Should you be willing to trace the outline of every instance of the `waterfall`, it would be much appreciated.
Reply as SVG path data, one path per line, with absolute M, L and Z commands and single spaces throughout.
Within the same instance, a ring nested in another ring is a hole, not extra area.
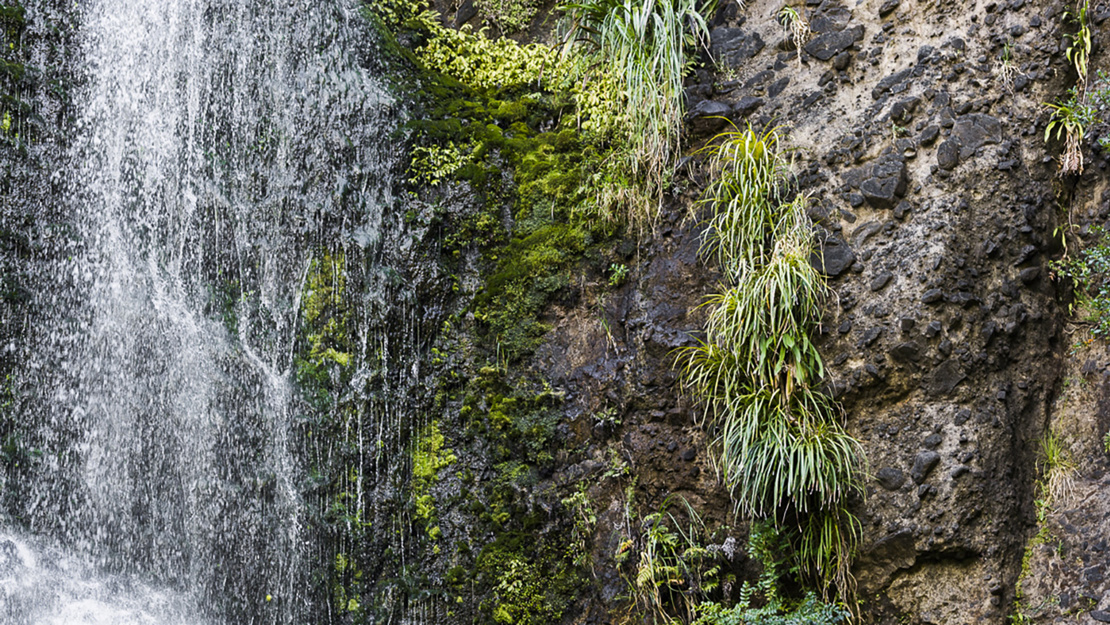
M 319 264 L 343 259 L 367 277 L 358 281 L 362 343 L 354 357 L 364 379 L 387 363 L 409 368 L 418 325 L 410 291 L 375 268 L 387 247 L 396 106 L 379 74 L 371 27 L 355 2 L 340 0 L 89 0 L 79 4 L 72 134 L 50 176 L 67 228 L 43 262 L 38 308 L 49 312 L 29 325 L 16 378 L 15 417 L 36 460 L 18 481 L 10 474 L 0 526 L 0 620 L 10 623 L 305 623 L 326 612 L 313 571 L 326 570 L 336 555 L 318 545 L 306 485 L 314 460 L 301 451 L 305 417 L 295 384 L 306 288 Z M 404 463 L 381 455 L 402 451 L 410 424 L 402 403 L 367 399 L 347 423 L 359 448 L 359 512 L 373 517 L 372 506 L 360 498 Z M 404 328 L 381 329 L 399 318 Z

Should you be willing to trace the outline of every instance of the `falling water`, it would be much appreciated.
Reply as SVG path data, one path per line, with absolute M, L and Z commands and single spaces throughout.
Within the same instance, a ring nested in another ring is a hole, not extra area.
M 324 612 L 313 572 L 335 557 L 317 544 L 305 485 L 311 460 L 299 451 L 303 417 L 295 381 L 305 286 L 315 262 L 341 257 L 360 260 L 361 345 L 354 359 L 369 363 L 357 376 L 395 380 L 413 378 L 410 351 L 419 333 L 411 292 L 378 268 L 388 236 L 394 105 L 378 74 L 371 28 L 355 3 L 342 0 L 88 0 L 78 5 L 73 133 L 51 178 L 66 226 L 43 263 L 39 308 L 50 314 L 29 325 L 17 385 L 16 414 L 37 460 L 19 481 L 7 476 L 6 521 L 0 516 L 0 621 L 15 623 L 312 623 Z M 356 431 L 358 509 L 371 517 L 376 481 L 396 471 L 399 461 L 381 458 L 402 448 L 405 403 L 366 399 L 343 425 Z

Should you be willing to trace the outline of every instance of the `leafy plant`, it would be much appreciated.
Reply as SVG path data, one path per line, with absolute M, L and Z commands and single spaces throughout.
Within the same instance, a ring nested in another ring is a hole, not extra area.
M 1065 139 L 1065 150 L 1061 157 L 1059 171 L 1060 175 L 1076 173 L 1081 174 L 1085 168 L 1081 146 L 1081 141 L 1088 127 L 1096 121 L 1095 110 L 1073 87 L 1069 92 L 1069 98 L 1062 102 L 1043 104 L 1054 112 L 1046 127 L 1045 142 L 1049 141 L 1055 135 L 1056 140 Z
M 609 286 L 616 288 L 623 284 L 627 278 L 629 273 L 628 267 L 624 264 L 612 263 L 609 268 L 610 275 L 608 279 Z
M 1103 450 L 1110 454 L 1110 431 L 1108 431 L 1103 437 L 1102 441 L 1103 445 Z
M 641 535 L 634 542 L 639 554 L 633 579 L 627 579 L 635 608 L 652 619 L 653 623 L 689 622 L 693 620 L 696 608 L 720 583 L 721 571 L 718 561 L 719 552 L 706 547 L 707 532 L 701 518 L 685 499 L 681 499 L 686 525 L 670 511 L 676 498 L 672 496 L 665 499 L 659 510 L 642 518 Z M 623 555 L 627 556 L 629 548 L 622 544 Z
M 1074 11 L 1066 11 L 1066 17 L 1074 21 L 1077 27 L 1077 33 L 1068 35 L 1069 44 L 1066 50 L 1066 56 L 1076 70 L 1080 84 L 1085 85 L 1087 80 L 1089 60 L 1092 44 L 1091 30 L 1089 18 L 1089 0 L 1079 0 Z
M 570 511 L 574 521 L 574 527 L 572 531 L 572 538 L 575 547 L 574 566 L 585 567 L 589 562 L 589 547 L 593 532 L 597 522 L 597 517 L 587 493 L 585 483 L 580 483 L 578 489 L 575 493 L 561 501 L 562 505 Z
M 480 11 L 487 16 L 488 22 L 494 26 L 503 34 L 512 34 L 523 30 L 530 25 L 538 10 L 538 3 L 534 0 L 478 0 L 477 4 Z
M 777 527 L 767 521 L 753 524 L 749 538 L 748 551 L 751 558 L 762 565 L 762 570 L 755 586 L 746 581 L 740 590 L 738 602 L 729 608 L 713 602 L 702 603 L 697 609 L 698 618 L 693 625 L 831 625 L 846 622 L 851 615 L 843 606 L 824 602 L 813 593 L 807 593 L 800 601 L 792 601 L 780 592 L 780 580 L 794 571 L 786 570 L 790 564 L 784 554 L 789 551 L 789 544 Z
M 1098 237 L 1097 243 L 1083 250 L 1075 257 L 1050 262 L 1050 267 L 1056 275 L 1072 280 L 1077 306 L 1086 312 L 1087 319 L 1092 325 L 1091 332 L 1096 337 L 1104 339 L 1110 336 L 1110 236 L 1099 227 L 1093 231 Z

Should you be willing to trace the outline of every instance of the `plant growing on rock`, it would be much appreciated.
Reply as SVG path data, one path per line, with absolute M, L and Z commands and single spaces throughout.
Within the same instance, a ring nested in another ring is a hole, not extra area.
M 652 623 L 688 623 L 694 619 L 696 607 L 720 584 L 721 570 L 718 560 L 719 550 L 708 548 L 706 529 L 702 519 L 688 502 L 681 498 L 686 523 L 670 511 L 674 504 L 674 497 L 667 497 L 657 511 L 643 518 L 641 535 L 632 540 L 638 554 L 633 579 L 626 579 L 635 609 L 651 618 Z
M 1100 229 L 1094 231 L 1099 237 L 1098 242 L 1082 250 L 1076 257 L 1064 259 L 1050 263 L 1051 270 L 1058 276 L 1072 281 L 1077 306 L 1085 312 L 1088 321 L 1092 324 L 1091 333 L 1096 337 L 1106 339 L 1110 334 L 1110 236 Z
M 788 5 L 784 5 L 780 10 L 778 14 L 778 19 L 783 28 L 791 38 L 793 44 L 797 51 L 798 55 L 797 59 L 800 67 L 802 59 L 802 47 L 808 39 L 811 31 L 808 23 L 802 14 L 796 9 Z
M 1059 175 L 1082 174 L 1084 167 L 1084 162 L 1081 143 L 1088 127 L 1095 122 L 1095 111 L 1087 102 L 1085 97 L 1081 97 L 1074 87 L 1069 91 L 1069 99 L 1060 103 L 1044 103 L 1053 113 L 1046 127 L 1045 138 L 1046 143 L 1054 137 L 1057 140 L 1064 139 L 1065 149 L 1060 158 Z
M 605 99 L 612 108 L 608 111 L 620 126 L 618 132 L 628 141 L 629 151 L 615 151 L 610 162 L 615 171 L 630 170 L 635 185 L 647 189 L 644 195 L 602 193 L 609 203 L 623 204 L 628 218 L 635 223 L 652 226 L 657 218 L 663 195 L 680 152 L 684 104 L 683 79 L 692 62 L 691 52 L 696 46 L 708 44 L 709 30 L 705 15 L 711 15 L 716 0 L 588 0 L 563 6 L 570 21 L 570 35 L 564 48 L 564 58 L 575 48 L 584 48 L 594 59 L 582 68 L 582 79 L 613 90 Z
M 1017 71 L 1013 56 L 1013 46 L 1010 41 L 1003 45 L 1003 50 L 998 62 L 998 70 L 999 80 L 1003 87 L 1007 92 L 1012 94 Z
M 792 192 L 787 176 L 789 170 L 776 129 L 760 133 L 735 127 L 714 139 L 705 150 L 717 175 L 702 201 L 713 208 L 702 253 L 716 259 L 725 277 L 724 291 L 710 296 L 705 305 L 710 308 L 704 341 L 679 353 L 686 385 L 706 405 L 707 419 L 718 433 L 713 445 L 716 465 L 730 487 L 738 511 L 759 519 L 793 520 L 791 548 L 802 571 L 824 588 L 833 585 L 845 596 L 851 589 L 849 565 L 859 526 L 845 510 L 848 497 L 861 489 L 857 477 L 864 462 L 862 448 L 840 425 L 841 412 L 833 400 L 818 389 L 826 374 L 821 356 L 810 338 L 816 327 L 826 289 L 824 280 L 810 262 L 814 241 L 804 195 Z
M 1069 44 L 1066 50 L 1066 56 L 1076 70 L 1078 77 L 1079 83 L 1085 87 L 1087 79 L 1089 60 L 1092 44 L 1091 30 L 1089 18 L 1089 0 L 1079 0 L 1074 11 L 1067 11 L 1065 16 L 1075 22 L 1077 29 L 1077 33 L 1068 35 Z
M 1066 501 L 1074 489 L 1074 483 L 1078 474 L 1076 466 L 1071 460 L 1061 441 L 1055 433 L 1048 431 L 1041 441 L 1041 453 L 1040 464 L 1044 475 L 1043 490 L 1049 502 L 1061 503 Z

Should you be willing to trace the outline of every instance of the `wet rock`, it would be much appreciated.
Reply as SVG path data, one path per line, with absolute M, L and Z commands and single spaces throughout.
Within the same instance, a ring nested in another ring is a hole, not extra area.
M 916 484 L 922 484 L 927 477 L 940 461 L 940 455 L 934 451 L 921 451 L 915 458 L 913 466 L 910 473 L 913 480 Z
M 1040 267 L 1030 267 L 1021 270 L 1019 273 L 1019 280 L 1024 284 L 1030 284 L 1037 280 L 1040 274 Z
M 1096 621 L 1106 623 L 1110 623 L 1110 612 L 1101 610 L 1092 610 L 1089 614 L 1092 619 Z
M 711 44 L 711 55 L 719 65 L 728 66 L 734 66 L 754 57 L 763 50 L 765 44 L 758 33 L 745 31 L 738 28 L 723 27 L 712 30 L 710 34 Z
M 822 61 L 827 61 L 844 51 L 863 38 L 864 28 L 861 24 L 853 27 L 838 31 L 830 31 L 817 36 L 805 45 L 805 51 L 812 56 Z
M 883 488 L 889 491 L 894 491 L 899 489 L 905 482 L 905 477 L 903 472 L 899 469 L 891 467 L 887 467 L 879 470 L 876 474 L 876 479 Z
M 900 6 L 900 0 L 885 0 L 879 9 L 879 17 L 885 17 L 888 15 Z
M 922 297 L 922 302 L 926 304 L 930 304 L 938 302 L 943 299 L 943 292 L 939 289 L 930 289 L 925 292 Z

